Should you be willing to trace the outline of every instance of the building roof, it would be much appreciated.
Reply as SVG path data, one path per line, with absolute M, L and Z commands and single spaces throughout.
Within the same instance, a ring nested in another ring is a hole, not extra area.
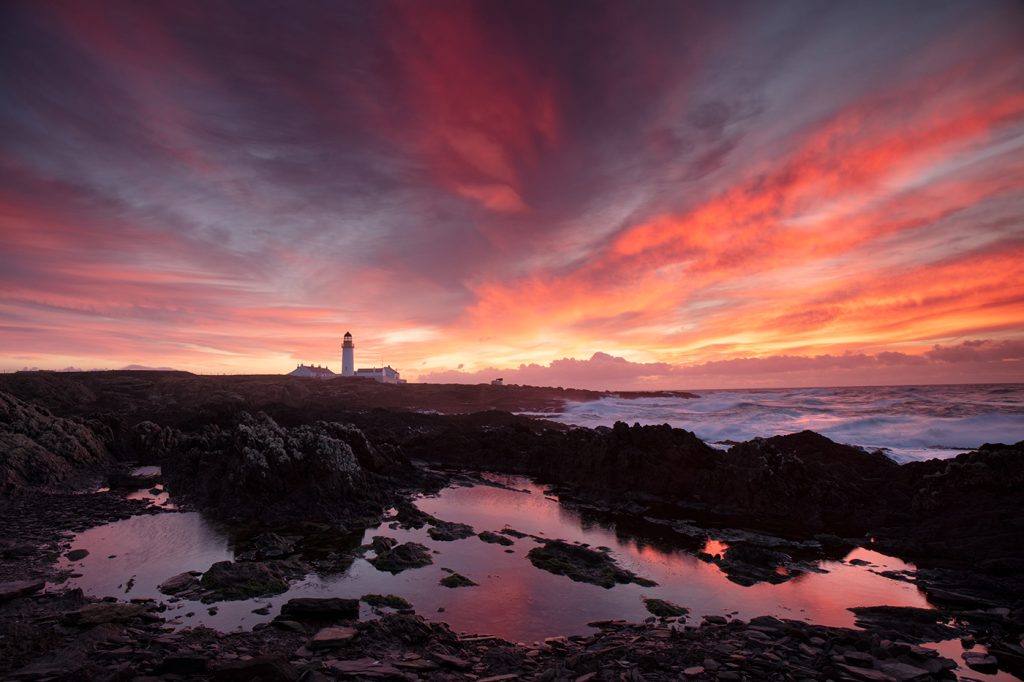
M 329 378 L 337 376 L 330 368 L 326 367 L 312 366 L 308 366 L 300 364 L 297 368 L 287 375 L 290 376 L 324 378 Z

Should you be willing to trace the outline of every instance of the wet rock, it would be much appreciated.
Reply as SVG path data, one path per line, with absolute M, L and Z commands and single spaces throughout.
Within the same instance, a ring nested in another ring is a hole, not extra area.
M 76 549 L 70 551 L 65 554 L 65 557 L 70 561 L 78 561 L 84 558 L 89 555 L 89 551 L 84 549 Z
M 275 533 L 261 533 L 244 543 L 240 551 L 235 558 L 239 561 L 261 561 L 271 559 L 282 559 L 294 553 L 295 549 L 295 543 Z
M 784 582 L 800 574 L 798 571 L 780 571 L 779 568 L 791 564 L 792 558 L 789 554 L 769 548 L 748 544 L 735 544 L 728 547 L 723 555 L 714 558 L 714 562 L 718 564 L 729 579 L 737 584 L 748 586 L 761 582 L 776 584 Z
M 451 541 L 472 537 L 475 533 L 474 529 L 468 524 L 435 520 L 433 526 L 427 530 L 429 536 L 436 541 Z
M 405 679 L 404 673 L 393 665 L 373 658 L 363 658 L 351 660 L 329 660 L 324 662 L 323 666 L 325 670 L 337 676 L 352 677 L 368 679 Z
M 477 586 L 478 584 L 468 578 L 457 573 L 453 573 L 440 580 L 439 584 L 445 587 L 450 588 Z
M 318 631 L 313 637 L 308 645 L 311 650 L 328 649 L 337 647 L 347 643 L 355 637 L 357 632 L 354 628 L 342 626 L 325 627 Z
M 998 665 L 997 660 L 994 656 L 980 652 L 966 651 L 961 656 L 968 667 L 979 672 L 992 674 L 998 671 Z
M 433 562 L 429 549 L 422 544 L 409 542 L 398 545 L 394 545 L 389 549 L 378 551 L 375 557 L 368 560 L 378 570 L 396 573 L 409 569 L 421 567 L 432 564 Z
M 29 581 L 19 581 L 0 583 L 0 602 L 10 600 L 15 598 L 32 594 L 41 590 L 45 587 L 45 581 Z
M 281 607 L 280 619 L 303 622 L 321 621 L 356 620 L 359 615 L 359 601 L 355 599 L 333 598 L 292 598 Z
M 467 670 L 472 667 L 472 663 L 460 657 L 442 653 L 434 653 L 432 657 L 444 666 L 459 670 Z
M 653 586 L 657 583 L 637 576 L 631 572 L 619 567 L 607 553 L 559 540 L 552 540 L 530 550 L 527 556 L 534 566 L 558 575 L 563 575 L 577 582 L 584 582 L 610 588 L 617 584 L 634 583 L 644 586 Z
M 515 542 L 504 535 L 490 531 L 483 531 L 478 534 L 479 539 L 485 542 L 495 544 L 506 546 L 511 546 Z
M 220 664 L 213 672 L 213 679 L 219 682 L 250 682 L 256 680 L 263 682 L 296 682 L 300 676 L 300 671 L 281 656 L 261 656 L 247 660 L 237 661 Z
M 279 563 L 221 561 L 214 564 L 205 572 L 200 580 L 200 585 L 206 592 L 202 601 L 233 600 L 247 599 L 262 596 L 269 596 L 286 592 L 289 586 L 288 574 Z
M 82 626 L 89 626 L 114 622 L 121 623 L 130 621 L 140 616 L 146 609 L 145 605 L 115 602 L 101 602 L 97 603 L 87 604 L 79 609 L 65 614 L 64 619 L 66 623 Z
M 960 636 L 961 631 L 947 624 L 949 614 L 941 610 L 909 607 L 877 606 L 875 607 L 855 607 L 848 609 L 855 614 L 855 622 L 859 627 L 892 635 L 891 639 L 905 639 L 921 642 L 955 638 Z
M 680 606 L 669 601 L 652 598 L 644 598 L 643 601 L 646 608 L 651 614 L 660 617 L 676 617 L 683 616 L 689 613 L 689 610 L 685 607 Z
M 405 599 L 399 596 L 390 594 L 388 595 L 369 594 L 361 596 L 361 600 L 373 607 L 385 607 L 400 610 L 405 610 L 413 608 L 411 603 Z
M 199 655 L 175 655 L 166 657 L 157 668 L 157 672 L 162 674 L 183 675 L 192 675 L 206 673 L 210 666 L 210 662 L 207 657 Z
M 173 595 L 197 589 L 200 585 L 198 576 L 202 573 L 189 571 L 179 574 L 172 577 L 159 584 L 157 588 L 159 592 L 164 594 Z
M 928 680 L 933 676 L 926 669 L 905 663 L 901 662 L 882 662 L 877 665 L 879 670 L 898 682 L 914 682 Z

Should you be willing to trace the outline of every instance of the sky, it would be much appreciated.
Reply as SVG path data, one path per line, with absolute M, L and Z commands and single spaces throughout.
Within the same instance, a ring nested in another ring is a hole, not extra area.
M 410 380 L 476 382 L 502 376 L 507 382 L 617 389 L 1024 381 L 1024 4 L 989 0 L 906 2 L 675 2 L 484 0 L 473 2 L 7 0 L 0 10 L 0 370 L 164 366 L 204 373 L 285 373 L 301 362 L 340 367 L 341 335 L 354 333 L 357 366 L 391 364 Z

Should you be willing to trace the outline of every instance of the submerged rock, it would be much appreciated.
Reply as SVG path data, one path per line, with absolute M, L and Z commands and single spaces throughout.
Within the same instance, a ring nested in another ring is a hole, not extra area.
M 607 553 L 559 540 L 552 540 L 530 550 L 527 555 L 534 566 L 558 575 L 563 575 L 577 582 L 584 582 L 610 588 L 617 584 L 635 583 L 644 586 L 655 586 L 656 583 L 619 567 Z
M 439 585 L 449 588 L 467 587 L 474 586 L 478 586 L 478 584 L 466 577 L 454 572 L 439 581 Z
M 407 542 L 402 544 L 393 545 L 387 549 L 379 550 L 374 558 L 367 560 L 378 570 L 396 573 L 409 569 L 422 567 L 433 563 L 429 549 L 420 543 Z M 391 538 L 382 538 L 387 540 Z
M 373 607 L 385 607 L 400 610 L 405 610 L 412 609 L 412 604 L 405 599 L 399 596 L 391 594 L 386 595 L 372 594 L 362 595 L 361 600 Z
M 506 546 L 510 546 L 514 544 L 514 541 L 504 535 L 490 531 L 483 531 L 478 534 L 479 539 L 485 542 L 495 544 Z
M 644 598 L 643 600 L 645 607 L 652 615 L 664 618 L 685 616 L 689 613 L 689 609 L 685 607 L 680 606 L 669 601 L 653 598 Z
M 442 521 L 435 519 L 432 522 L 432 527 L 427 531 L 429 536 L 436 541 L 452 541 L 467 538 L 475 535 L 475 531 L 470 525 L 461 523 Z

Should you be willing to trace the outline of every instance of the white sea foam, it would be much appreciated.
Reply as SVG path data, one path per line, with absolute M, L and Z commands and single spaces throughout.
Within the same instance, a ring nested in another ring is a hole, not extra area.
M 668 424 L 693 431 L 710 445 L 812 429 L 839 442 L 883 450 L 896 461 L 951 457 L 986 443 L 1013 443 L 1024 440 L 1024 385 L 994 385 L 837 388 L 705 391 L 696 399 L 666 398 L 621 399 L 613 396 L 592 402 L 572 403 L 560 416 L 545 415 L 563 422 L 583 426 L 610 425 L 617 421 L 645 424 Z

